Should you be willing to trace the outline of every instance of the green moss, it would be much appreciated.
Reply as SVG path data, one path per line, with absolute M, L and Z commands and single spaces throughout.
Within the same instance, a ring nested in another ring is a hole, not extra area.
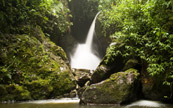
M 47 45 L 48 47 L 49 49 L 50 47 L 50 50 L 54 55 L 59 56 L 64 60 L 67 60 L 67 58 L 66 54 L 62 48 L 58 46 L 54 45 L 56 44 L 50 41 Z M 49 40 L 49 39 L 48 38 L 48 40 Z
M 76 84 L 72 79 L 70 69 L 66 63 L 67 58 L 65 53 L 62 48 L 57 46 L 48 39 L 45 37 L 43 33 L 39 27 L 34 28 L 36 29 L 32 28 L 30 32 L 32 32 L 30 36 L 28 35 L 13 35 L 5 34 L 7 35 L 0 34 L 0 37 L 3 41 L 0 40 L 0 84 L 6 84 L 13 92 L 7 91 L 7 95 L 0 96 L 5 100 L 18 100 L 41 99 L 45 99 L 55 97 L 69 92 L 73 89 L 74 89 Z M 5 85 L 4 88 L 0 86 L 0 91 L 1 89 L 4 93 L 6 89 Z M 14 95 L 16 92 L 20 94 L 19 96 Z M 11 89 L 15 89 L 15 91 L 14 91 Z
M 30 92 L 31 93 L 31 97 L 34 99 L 44 99 L 48 98 L 48 97 L 53 89 L 51 85 L 50 86 L 50 81 L 46 80 L 38 79 L 40 80 L 34 80 L 36 81 L 29 82 L 26 84 L 27 88 Z
M 75 89 L 76 83 L 74 80 L 68 78 L 70 77 L 69 72 L 62 72 L 60 73 L 56 74 L 58 73 L 52 74 L 53 76 L 51 80 L 52 82 L 51 83 L 53 87 L 52 95 L 56 96 L 61 95 L 65 93 L 70 92 L 70 90 L 71 90 Z
M 127 73 L 132 73 L 130 72 L 137 73 L 138 71 L 138 70 L 131 68 L 125 71 Z
M 135 92 L 136 88 L 134 88 L 135 81 L 137 77 L 140 74 L 138 74 L 136 69 L 130 69 L 124 72 L 120 72 L 112 74 L 109 79 L 103 81 L 99 83 L 95 84 L 92 85 L 87 88 L 86 89 L 83 94 L 81 99 L 85 102 L 83 103 L 87 103 L 104 104 L 119 104 L 126 101 L 131 101 L 136 98 L 136 94 Z
M 137 77 L 141 74 L 137 72 L 139 71 L 138 70 L 131 68 L 125 71 L 125 72 L 129 73 L 133 73 L 134 74 L 136 79 L 137 79 Z
M 15 100 L 19 101 L 23 100 L 27 100 L 31 99 L 30 92 L 27 90 L 25 90 L 27 89 L 22 86 L 20 86 L 16 84 L 9 84 L 11 85 L 6 85 L 7 96 L 6 94 L 5 99 L 6 101 L 7 99 L 10 100 Z
M 123 70 L 127 70 L 128 69 L 137 67 L 138 63 L 139 62 L 135 59 L 129 59 L 126 63 Z

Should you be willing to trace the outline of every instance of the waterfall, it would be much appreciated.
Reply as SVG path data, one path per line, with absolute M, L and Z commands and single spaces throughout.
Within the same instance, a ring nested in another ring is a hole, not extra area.
M 92 50 L 92 46 L 93 38 L 95 30 L 95 24 L 97 17 L 98 16 L 100 12 L 98 12 L 95 17 L 92 23 L 88 32 L 87 38 L 84 44 L 78 44 L 76 48 L 75 52 L 72 56 L 71 54 L 71 63 L 70 63 L 72 68 L 80 69 L 84 69 L 95 70 L 96 68 L 99 64 L 101 60 L 100 58 L 93 54 Z
M 92 43 L 95 30 L 95 24 L 97 17 L 100 13 L 101 12 L 98 12 L 95 17 L 91 25 L 88 33 L 87 38 L 85 43 L 87 44 L 89 48 L 92 48 Z

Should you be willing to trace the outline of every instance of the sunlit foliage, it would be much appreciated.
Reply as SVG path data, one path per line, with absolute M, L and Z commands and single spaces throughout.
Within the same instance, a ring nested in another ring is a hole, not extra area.
M 69 10 L 60 0 L 1 0 L 0 3 L 0 28 L 2 33 L 21 33 L 26 31 L 21 31 L 21 28 L 25 26 L 26 25 L 39 25 L 45 31 L 49 31 L 53 29 L 55 27 L 57 27 L 57 31 L 62 32 L 66 32 L 68 29 L 70 25 L 70 23 L 68 20 L 69 14 L 68 16 Z M 48 32 L 47 35 L 49 35 Z
M 103 33 L 107 36 L 111 36 L 113 42 L 120 42 L 124 44 L 125 50 L 119 50 L 114 48 L 114 46 L 110 47 L 107 51 L 108 58 L 105 62 L 111 61 L 116 54 L 120 54 L 125 57 L 129 57 L 133 58 L 136 57 L 140 58 L 141 62 L 146 62 L 148 66 L 147 67 L 147 71 L 153 76 L 157 76 L 163 74 L 167 75 L 165 81 L 173 78 L 173 2 L 170 0 L 106 0 L 110 2 L 104 4 L 100 3 L 99 9 L 102 10 L 103 17 L 102 18 Z M 165 82 L 167 85 L 171 83 Z M 106 9 L 100 7 L 105 7 L 106 5 Z

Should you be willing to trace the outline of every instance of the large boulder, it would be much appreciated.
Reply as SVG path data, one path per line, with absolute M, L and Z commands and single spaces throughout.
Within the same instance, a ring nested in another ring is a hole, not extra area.
M 0 101 L 12 100 L 16 100 L 18 101 L 22 100 L 37 99 L 42 99 L 55 98 L 58 96 L 68 93 L 76 87 L 76 83 L 74 77 L 70 68 L 68 64 L 68 60 L 66 55 L 64 51 L 61 47 L 57 46 L 47 38 L 45 36 L 40 27 L 30 28 L 30 35 L 25 34 L 21 35 L 17 34 L 0 34 L 0 39 L 1 37 L 0 44 L 0 89 L 4 94 L 0 96 Z
M 135 100 L 136 98 L 137 100 L 137 95 L 138 87 L 137 78 L 139 74 L 138 74 L 137 70 L 133 69 L 130 69 L 124 72 L 119 72 L 111 75 L 110 78 L 99 83 L 91 85 L 85 89 L 80 97 L 81 101 L 81 103 L 88 104 L 119 104 Z

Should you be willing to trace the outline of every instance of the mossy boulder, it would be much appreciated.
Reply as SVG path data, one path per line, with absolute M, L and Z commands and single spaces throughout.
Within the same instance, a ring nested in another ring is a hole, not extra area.
M 56 36 L 51 36 L 50 38 L 52 42 L 53 40 L 53 42 L 57 44 L 55 45 L 61 46 L 65 51 L 67 56 L 70 57 L 71 53 L 73 53 L 75 49 L 74 50 L 75 46 L 76 48 L 77 42 L 71 34 L 67 34 L 64 36 L 60 36 L 62 37 Z
M 137 70 L 133 69 L 130 69 L 124 72 L 119 72 L 111 75 L 110 78 L 99 83 L 91 85 L 85 89 L 80 98 L 81 99 L 81 103 L 88 104 L 120 104 L 125 102 L 129 102 L 134 100 L 137 99 L 137 94 L 136 92 L 138 88 L 136 87 L 137 85 L 137 78 L 139 74 L 138 74 Z
M 70 91 L 74 90 L 76 86 L 76 82 L 73 75 L 71 73 L 70 75 L 68 71 L 63 71 L 65 72 L 62 72 L 58 74 L 54 74 L 54 76 L 50 76 L 53 78 L 51 78 L 51 82 L 53 89 L 51 96 L 52 97 L 60 96 L 61 95 L 66 93 L 70 93 Z
M 0 97 L 1 99 L 0 98 L 1 101 L 14 100 L 18 101 L 18 100 L 22 101 L 21 100 L 23 101 L 26 100 L 30 100 L 31 98 L 30 92 L 26 89 L 26 87 L 21 86 L 17 84 L 12 84 L 8 85 L 0 85 L 0 89 L 1 93 Z
M 62 48 L 58 46 L 51 42 L 49 38 L 45 37 L 45 36 L 40 27 L 32 27 L 29 32 L 30 35 L 24 34 L 21 35 L 17 34 L 0 34 L 0 39 L 1 37 L 0 44 L 0 85 L 1 83 L 0 90 L 4 92 L 0 97 L 0 101 L 9 100 L 18 100 L 41 99 L 55 98 L 56 97 L 68 93 L 76 87 L 76 83 L 74 77 L 68 64 L 68 60 L 66 54 Z M 17 97 L 15 93 L 19 93 Z M 10 87 L 12 83 L 13 87 Z
M 27 88 L 30 92 L 32 99 L 44 99 L 48 98 L 48 97 L 52 91 L 53 89 L 53 88 L 50 83 L 50 81 L 41 79 L 39 80 L 35 80 L 27 83 L 26 86 Z

